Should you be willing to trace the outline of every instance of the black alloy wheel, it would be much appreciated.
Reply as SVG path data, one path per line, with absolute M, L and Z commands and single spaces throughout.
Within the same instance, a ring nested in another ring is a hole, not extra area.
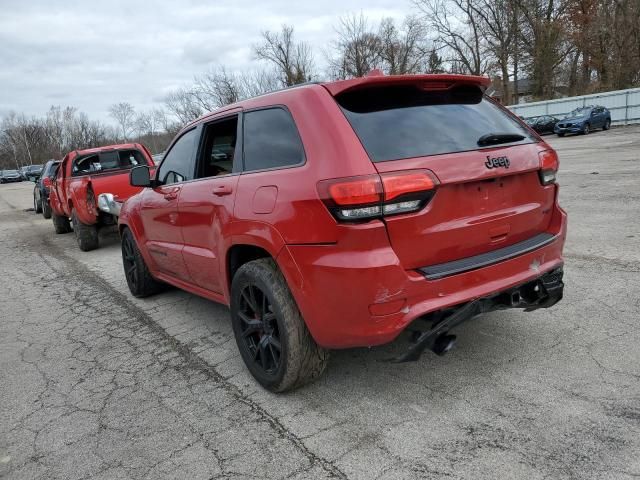
M 275 375 L 280 366 L 282 350 L 278 320 L 271 301 L 267 295 L 256 284 L 250 283 L 245 286 L 241 292 L 240 304 L 237 313 L 240 319 L 240 328 L 243 345 L 249 353 L 254 365 L 266 375 L 270 376 Z
M 127 281 L 132 290 L 137 289 L 139 283 L 134 246 L 132 237 L 128 235 L 123 237 L 122 244 L 122 250 L 123 264 Z

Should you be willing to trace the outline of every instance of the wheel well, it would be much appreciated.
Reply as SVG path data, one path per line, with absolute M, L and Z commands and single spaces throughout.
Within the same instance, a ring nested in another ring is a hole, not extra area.
M 261 258 L 271 258 L 271 255 L 265 250 L 259 247 L 252 245 L 233 245 L 229 251 L 227 256 L 228 274 L 228 281 L 230 286 L 236 271 L 245 263 Z

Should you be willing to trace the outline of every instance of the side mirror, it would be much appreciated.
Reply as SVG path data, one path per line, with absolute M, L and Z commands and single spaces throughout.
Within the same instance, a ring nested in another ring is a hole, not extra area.
M 138 166 L 130 169 L 130 185 L 138 187 L 151 187 L 151 181 L 149 167 L 147 166 Z

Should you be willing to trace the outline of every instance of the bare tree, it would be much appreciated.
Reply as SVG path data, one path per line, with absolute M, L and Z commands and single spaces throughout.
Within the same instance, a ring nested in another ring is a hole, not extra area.
M 407 16 L 402 24 L 401 29 L 397 28 L 392 18 L 383 19 L 379 28 L 379 34 L 381 45 L 380 55 L 384 69 L 389 74 L 411 74 L 423 72 L 426 68 L 427 59 L 430 53 L 427 39 L 426 30 L 422 22 L 415 16 Z
M 119 102 L 121 103 L 113 104 L 109 109 L 109 114 L 117 123 L 123 139 L 127 142 L 130 132 L 131 134 L 135 124 L 135 110 L 133 106 L 126 102 Z
M 486 73 L 491 63 L 486 43 L 481 27 L 481 21 L 473 4 L 474 0 L 413 0 L 415 5 L 423 14 L 428 25 L 437 35 L 437 42 L 448 49 L 449 57 L 445 59 L 451 65 L 451 70 L 457 73 L 465 73 L 477 75 L 481 75 Z
M 553 98 L 558 70 L 567 57 L 576 48 L 568 40 L 566 25 L 567 21 L 566 14 L 569 0 L 517 0 L 519 9 L 522 13 L 521 38 L 527 58 L 526 68 L 533 83 L 532 93 L 535 99 Z
M 373 30 L 367 18 L 361 13 L 348 15 L 341 18 L 336 29 L 337 39 L 332 46 L 333 54 L 328 59 L 331 78 L 340 79 L 352 77 L 362 77 L 374 69 L 382 66 L 382 42 L 379 34 Z
M 182 125 L 184 125 L 200 117 L 204 112 L 201 106 L 194 99 L 192 90 L 184 88 L 181 88 L 167 95 L 165 99 L 165 106 L 169 112 L 175 116 Z
M 253 46 L 255 56 L 259 59 L 270 62 L 276 69 L 279 75 L 282 86 L 290 86 L 310 81 L 313 75 L 313 58 L 310 46 L 305 42 L 296 42 L 294 39 L 294 28 L 291 26 L 283 25 L 280 32 L 263 31 L 262 36 L 262 43 Z

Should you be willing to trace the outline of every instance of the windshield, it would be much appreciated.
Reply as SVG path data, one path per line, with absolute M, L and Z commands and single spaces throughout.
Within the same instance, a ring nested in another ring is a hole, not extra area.
M 484 96 L 477 86 L 465 86 L 446 90 L 428 91 L 412 86 L 377 87 L 364 88 L 338 95 L 336 99 L 373 162 L 385 161 L 481 149 L 480 145 L 533 143 L 535 139 L 525 127 Z M 496 138 L 490 142 L 483 142 L 489 136 Z
M 20 173 L 16 170 L 5 170 L 3 173 L 6 175 L 13 175 L 18 174 Z
M 567 114 L 565 118 L 578 117 L 586 116 L 589 113 L 591 109 L 587 107 L 581 107 L 583 108 L 578 108 Z

